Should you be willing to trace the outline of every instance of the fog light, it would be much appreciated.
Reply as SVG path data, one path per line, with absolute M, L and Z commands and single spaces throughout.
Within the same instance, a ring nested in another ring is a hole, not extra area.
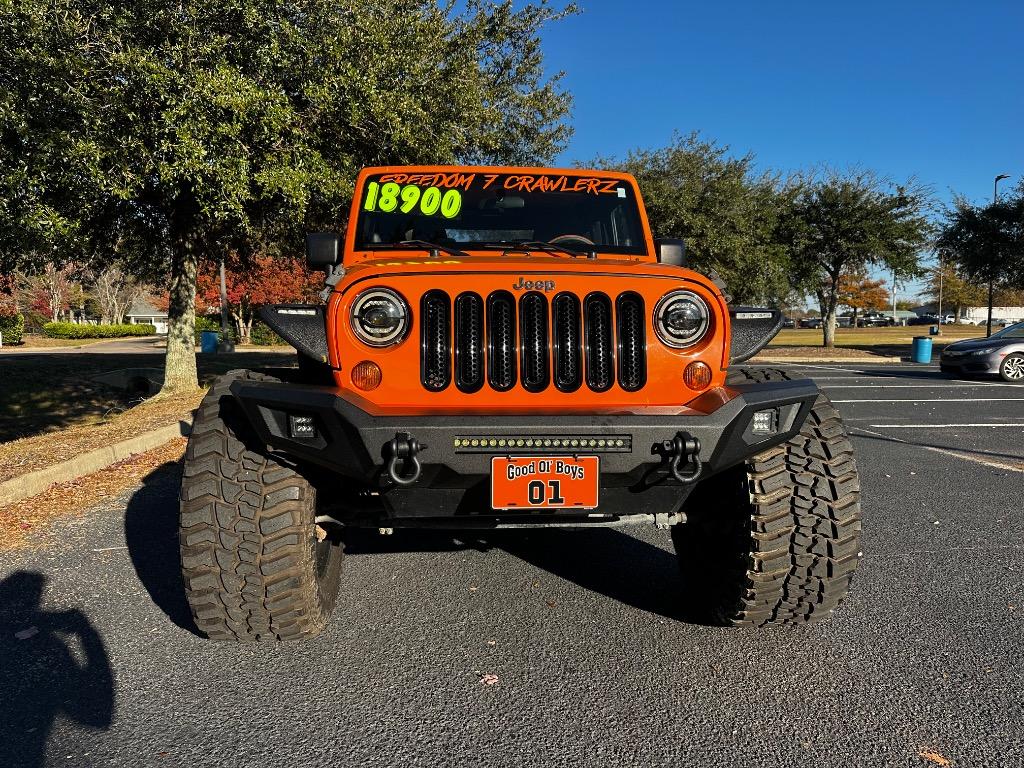
M 708 387 L 711 381 L 712 375 L 711 369 L 706 363 L 699 361 L 695 361 L 686 366 L 683 377 L 686 386 L 694 390 L 702 390 Z
M 371 361 L 362 361 L 354 366 L 351 373 L 351 379 L 354 386 L 359 389 L 365 391 L 370 391 L 376 389 L 382 383 L 382 374 L 381 370 L 377 364 Z
M 314 418 L 311 416 L 289 415 L 289 433 L 292 438 L 315 438 L 317 434 Z
M 754 434 L 767 435 L 776 433 L 778 426 L 778 413 L 777 409 L 769 409 L 755 412 L 752 419 L 752 431 Z

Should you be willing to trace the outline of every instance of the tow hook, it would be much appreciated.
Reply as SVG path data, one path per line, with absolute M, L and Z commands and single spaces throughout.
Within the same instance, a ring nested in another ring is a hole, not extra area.
M 699 439 L 681 431 L 673 438 L 662 443 L 663 454 L 668 458 L 670 471 L 674 478 L 682 484 L 692 484 L 700 477 L 703 467 L 699 455 L 701 447 Z M 686 473 L 681 471 L 681 466 L 685 463 L 691 466 Z
M 386 446 L 386 452 L 389 457 L 386 470 L 391 480 L 398 485 L 407 486 L 411 485 L 419 479 L 421 474 L 421 464 L 417 455 L 419 451 L 427 447 L 408 433 L 400 432 Z M 409 471 L 410 473 L 403 475 L 398 472 L 398 462 L 402 462 L 403 472 Z

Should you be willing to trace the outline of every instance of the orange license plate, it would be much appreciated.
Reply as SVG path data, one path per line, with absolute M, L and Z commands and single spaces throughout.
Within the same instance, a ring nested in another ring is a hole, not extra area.
M 491 501 L 493 509 L 540 509 L 563 508 L 591 509 L 598 507 L 599 475 L 599 456 L 561 457 L 530 456 L 526 457 L 492 457 L 491 472 Z

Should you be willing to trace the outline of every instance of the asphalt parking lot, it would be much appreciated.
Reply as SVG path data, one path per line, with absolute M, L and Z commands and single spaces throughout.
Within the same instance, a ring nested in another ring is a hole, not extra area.
M 864 559 L 849 599 L 829 622 L 811 627 L 748 632 L 695 625 L 680 619 L 676 564 L 667 532 L 647 528 L 449 536 L 416 534 L 359 537 L 351 548 L 338 608 L 326 634 L 306 644 L 248 647 L 214 644 L 193 634 L 177 579 L 175 466 L 151 474 L 144 487 L 69 524 L 66 538 L 48 549 L 0 554 L 0 766 L 655 766 L 921 765 L 1024 766 L 1024 662 L 1020 656 L 1024 613 L 1024 386 L 946 379 L 933 366 L 790 366 L 790 371 L 816 378 L 845 416 L 858 451 L 864 498 Z M 482 675 L 497 675 L 496 685 L 481 685 Z

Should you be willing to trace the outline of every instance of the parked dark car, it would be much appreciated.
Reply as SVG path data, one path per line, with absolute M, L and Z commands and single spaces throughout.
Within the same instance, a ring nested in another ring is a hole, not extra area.
M 818 317 L 811 317 L 809 318 L 804 318 L 799 321 L 800 328 L 820 329 L 822 326 L 822 318 Z
M 786 329 L 791 329 L 796 327 L 796 323 L 793 319 L 788 317 L 784 317 L 783 320 L 782 327 Z
M 865 314 L 859 319 L 858 323 L 860 327 L 889 327 L 895 325 L 895 321 L 891 316 L 876 312 L 870 312 Z
M 935 325 L 939 325 L 939 319 L 937 315 L 925 314 L 907 320 L 907 326 Z
M 976 374 L 998 374 L 1005 382 L 1024 383 L 1024 322 L 1009 326 L 987 338 L 973 339 L 956 342 L 945 347 L 940 358 L 940 371 L 961 376 Z

